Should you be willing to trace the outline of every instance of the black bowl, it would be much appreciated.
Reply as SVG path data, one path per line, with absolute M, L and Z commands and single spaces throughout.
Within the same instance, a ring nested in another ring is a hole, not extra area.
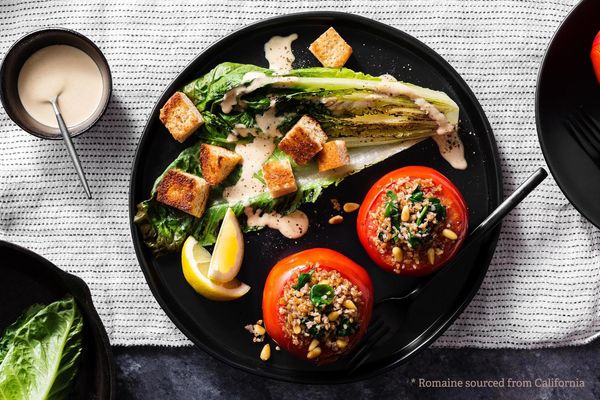
M 115 381 L 111 347 L 105 330 L 93 304 L 89 289 L 83 280 L 61 270 L 47 260 L 32 252 L 16 245 L 0 241 L 0 269 L 2 277 L 0 281 L 0 333 L 17 319 L 25 309 L 34 304 L 47 304 L 59 300 L 70 293 L 75 299 L 84 319 L 84 327 L 83 350 L 78 372 L 70 398 L 83 399 L 113 399 L 115 395 Z
M 537 82 L 535 109 L 538 137 L 543 154 L 556 183 L 573 206 L 596 227 L 600 228 L 600 184 L 600 169 L 569 132 L 566 122 L 569 116 L 583 108 L 596 122 L 600 123 L 600 86 L 596 79 L 590 57 L 592 43 L 600 27 L 600 2 L 596 0 L 582 0 L 569 14 L 558 29 L 549 45 L 540 67 Z
M 44 139 L 62 139 L 59 129 L 43 125 L 31 117 L 24 108 L 18 94 L 18 77 L 21 69 L 26 60 L 39 49 L 52 45 L 60 44 L 73 46 L 85 52 L 95 62 L 99 69 L 103 80 L 103 88 L 102 99 L 94 113 L 82 123 L 69 128 L 70 136 L 75 137 L 90 129 L 103 115 L 108 106 L 112 91 L 112 80 L 108 62 L 100 50 L 91 40 L 79 33 L 65 28 L 49 28 L 34 31 L 29 33 L 17 41 L 6 54 L 0 67 L 0 100 L 8 116 L 21 128 L 31 134 Z

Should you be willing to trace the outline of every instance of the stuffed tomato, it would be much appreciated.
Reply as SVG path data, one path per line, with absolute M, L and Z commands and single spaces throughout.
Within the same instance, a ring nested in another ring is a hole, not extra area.
M 597 79 L 598 83 L 600 83 L 600 32 L 598 32 L 593 42 L 591 51 L 590 55 L 595 74 Z
M 263 319 L 268 334 L 282 348 L 300 358 L 310 360 L 320 364 L 327 364 L 335 361 L 355 346 L 364 334 L 370 321 L 373 305 L 373 287 L 370 277 L 363 268 L 345 256 L 333 250 L 321 248 L 315 248 L 296 253 L 281 260 L 273 268 L 267 278 L 263 295 Z
M 449 261 L 461 246 L 466 236 L 468 227 L 468 211 L 464 200 L 458 189 L 444 176 L 434 169 L 418 166 L 411 166 L 398 169 L 387 174 L 377 181 L 367 194 L 360 208 L 357 220 L 357 232 L 360 241 L 372 260 L 382 268 L 401 275 L 422 276 L 436 271 Z

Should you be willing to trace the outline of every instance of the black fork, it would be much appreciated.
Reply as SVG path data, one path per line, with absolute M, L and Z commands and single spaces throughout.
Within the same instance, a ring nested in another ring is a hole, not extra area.
M 600 126 L 597 121 L 593 118 L 580 106 L 576 111 L 569 114 L 565 120 L 564 124 L 567 130 L 579 145 L 588 155 L 596 165 L 600 167 Z
M 476 244 L 501 222 L 504 217 L 511 211 L 536 187 L 548 176 L 544 168 L 539 168 L 489 215 L 489 216 L 470 233 L 466 242 L 450 264 L 420 283 L 409 292 L 401 296 L 384 298 L 376 302 L 375 308 L 384 303 L 402 303 L 413 299 L 434 281 L 441 279 L 454 269 L 460 259 Z M 353 373 L 364 364 L 370 355 L 369 351 L 387 335 L 394 330 L 379 316 L 375 314 L 361 343 L 348 360 L 349 375 Z

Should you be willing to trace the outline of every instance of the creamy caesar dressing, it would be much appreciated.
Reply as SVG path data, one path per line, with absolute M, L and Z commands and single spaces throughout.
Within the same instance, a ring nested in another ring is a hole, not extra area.
M 235 124 L 233 129 L 232 134 L 238 137 L 248 137 L 248 135 L 254 136 L 258 136 L 258 132 L 256 128 L 250 128 L 243 124 Z
M 250 136 L 267 138 L 271 138 L 271 139 L 283 136 L 283 135 L 278 129 L 279 124 L 285 119 L 285 116 L 276 116 L 277 111 L 275 105 L 275 100 L 273 100 L 269 108 L 262 114 L 256 114 L 255 117 L 256 124 L 259 128 L 249 127 L 243 124 L 235 124 L 233 130 L 228 137 L 228 141 L 236 141 L 239 136 L 244 138 Z
M 418 107 L 428 115 L 438 126 L 437 134 L 443 135 L 452 131 L 455 129 L 454 125 L 450 123 L 445 114 L 441 112 L 433 105 L 420 96 L 414 89 L 409 86 L 399 82 L 393 82 L 386 80 L 378 84 L 375 88 L 375 92 L 387 94 L 391 96 L 405 96 L 413 100 Z
M 308 231 L 309 223 L 307 215 L 303 212 L 298 210 L 286 215 L 282 215 L 276 212 L 264 213 L 259 209 L 255 211 L 250 207 L 246 207 L 244 212 L 247 218 L 247 223 L 249 227 L 262 227 L 266 226 L 270 228 L 278 230 L 284 237 L 291 239 L 296 239 L 301 237 Z
M 398 82 L 383 82 L 378 85 L 376 91 L 394 96 L 403 95 L 411 98 L 420 109 L 428 114 L 429 117 L 438 124 L 437 134 L 432 137 L 437 144 L 441 155 L 445 159 L 456 169 L 466 169 L 467 163 L 464 154 L 464 147 L 462 141 L 458 135 L 455 126 L 451 124 L 446 115 L 444 114 L 432 104 L 428 102 L 417 94 L 415 90 L 408 86 Z
M 392 82 L 396 82 L 397 80 L 395 77 L 390 74 L 383 74 L 378 77 L 383 81 Z
M 261 136 L 272 138 L 280 137 L 284 135 L 278 130 L 278 127 L 285 118 L 285 116 L 276 116 L 276 104 L 275 100 L 272 100 L 269 108 L 262 114 L 257 114 L 255 117 L 256 123 L 262 133 Z
M 235 152 L 243 157 L 243 162 L 240 177 L 236 184 L 225 188 L 223 192 L 223 197 L 231 204 L 248 201 L 252 197 L 265 191 L 265 185 L 253 176 L 253 175 L 261 170 L 262 165 L 273 152 L 275 148 L 274 140 L 267 138 L 255 137 L 252 143 L 242 144 L 243 143 L 236 144 Z
M 463 170 L 467 168 L 467 162 L 464 155 L 464 147 L 462 141 L 459 137 L 457 132 L 455 130 L 445 135 L 434 135 L 432 138 L 438 146 L 441 155 L 453 168 Z
M 64 45 L 51 45 L 38 50 L 27 59 L 20 71 L 18 79 L 18 91 L 21 102 L 29 115 L 42 124 L 52 127 L 57 128 L 58 124 L 49 100 L 58 97 L 58 104 L 66 124 L 70 127 L 80 124 L 90 117 L 97 109 L 102 99 L 103 83 L 101 72 L 95 62 L 83 51 L 72 46 Z
M 455 131 L 454 125 L 450 123 L 446 116 L 441 112 L 433 105 L 422 98 L 417 98 L 413 100 L 418 107 L 428 115 L 431 119 L 437 123 L 438 127 L 436 133 L 439 135 L 445 135 Z
M 246 86 L 238 86 L 226 92 L 221 102 L 221 108 L 223 112 L 227 114 L 230 113 L 233 108 L 233 106 L 237 104 L 238 98 L 243 92 Z
M 245 74 L 242 78 L 242 84 L 227 91 L 221 101 L 221 108 L 223 112 L 227 114 L 231 112 L 235 104 L 243 108 L 245 103 L 239 98 L 246 94 L 254 91 L 267 85 L 275 84 L 279 87 L 287 87 L 291 82 L 295 82 L 298 78 L 294 77 L 269 77 L 264 74 L 265 73 L 252 71 Z
M 221 102 L 221 108 L 224 113 L 228 114 L 233 108 L 233 106 L 238 104 L 239 97 L 260 87 L 263 78 L 265 78 L 265 74 L 260 72 L 253 71 L 245 73 L 241 81 L 241 85 L 233 88 L 226 92 Z
M 264 47 L 265 57 L 269 63 L 269 68 L 277 74 L 282 75 L 291 71 L 293 63 L 295 59 L 291 46 L 292 42 L 298 38 L 298 35 L 295 33 L 285 37 L 275 36 L 265 43 Z

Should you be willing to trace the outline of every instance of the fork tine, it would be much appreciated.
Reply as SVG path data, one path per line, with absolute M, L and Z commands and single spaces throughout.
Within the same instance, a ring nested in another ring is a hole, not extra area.
M 580 134 L 579 129 L 575 124 L 571 116 L 569 116 L 565 122 L 564 124 L 568 131 L 571 135 L 576 141 L 579 145 L 581 147 L 584 149 L 589 148 L 590 144 L 586 138 L 581 135 Z
M 600 165 L 600 152 L 594 147 L 585 134 L 583 134 L 580 126 L 577 122 L 573 116 L 569 116 L 564 124 L 566 126 L 567 130 L 579 145 L 588 155 L 595 163 Z
M 383 321 L 378 319 L 374 317 L 366 333 L 362 339 L 360 344 L 354 353 L 349 359 L 348 364 L 352 365 L 359 356 L 359 355 L 363 353 L 363 350 L 371 340 L 371 338 L 381 330 L 384 326 Z
M 376 332 L 382 328 L 383 328 L 384 322 L 380 319 L 377 317 L 373 317 L 371 324 L 364 337 L 363 338 L 363 343 L 367 342 Z
M 596 149 L 600 151 L 600 127 L 594 119 L 587 113 L 581 108 L 579 111 L 580 120 L 587 128 L 590 134 L 590 138 L 595 144 Z
M 361 367 L 368 358 L 369 354 L 368 353 L 391 329 L 386 325 L 382 325 L 384 326 L 371 336 L 369 341 L 365 342 L 359 351 L 350 359 L 349 364 L 353 366 L 351 368 L 349 371 L 350 375 L 354 373 L 357 369 Z
M 571 121 L 573 128 L 578 136 L 581 138 L 582 142 L 588 144 L 584 149 L 590 156 L 595 162 L 600 161 L 600 144 L 597 145 L 590 131 L 581 118 L 581 117 L 574 116 Z

